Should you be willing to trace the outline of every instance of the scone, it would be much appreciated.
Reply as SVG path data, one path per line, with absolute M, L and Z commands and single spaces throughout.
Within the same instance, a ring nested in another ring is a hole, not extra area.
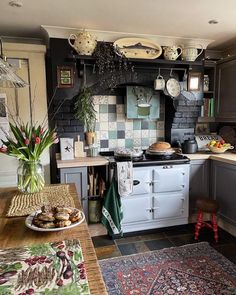
M 71 221 L 69 220 L 65 220 L 63 221 L 62 219 L 61 221 L 57 221 L 55 224 L 56 227 L 66 227 L 70 225 L 71 225 Z
M 51 222 L 55 220 L 55 219 L 52 213 L 47 213 L 41 212 L 43 213 L 39 213 L 37 216 L 38 219 L 42 221 L 44 221 Z
M 73 211 L 73 209 L 68 207 L 57 207 L 56 209 L 58 213 L 69 214 L 71 214 Z
M 74 209 L 74 211 L 70 214 L 70 218 L 69 218 L 71 222 L 75 222 L 81 219 L 81 213 L 78 209 Z
M 69 214 L 63 213 L 57 213 L 54 215 L 56 219 L 61 221 L 65 221 L 69 220 Z
M 39 226 L 39 227 L 47 229 L 51 228 L 55 228 L 55 226 L 54 222 L 42 222 Z

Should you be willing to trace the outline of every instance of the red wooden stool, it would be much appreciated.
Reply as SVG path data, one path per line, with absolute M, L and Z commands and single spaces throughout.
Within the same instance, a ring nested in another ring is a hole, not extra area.
M 195 240 L 198 240 L 200 229 L 203 227 L 207 227 L 213 229 L 214 233 L 214 237 L 216 242 L 218 242 L 218 232 L 217 219 L 216 215 L 219 208 L 219 205 L 217 201 L 203 198 L 198 198 L 196 202 L 196 206 L 198 210 L 197 221 L 195 228 Z M 211 224 L 203 221 L 203 214 L 205 213 L 210 213 L 211 215 Z

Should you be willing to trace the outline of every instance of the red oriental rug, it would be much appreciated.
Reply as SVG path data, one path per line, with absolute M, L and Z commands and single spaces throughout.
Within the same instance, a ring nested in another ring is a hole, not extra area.
M 148 252 L 144 253 L 103 260 L 99 261 L 108 292 L 111 295 L 167 295 L 171 294 L 175 295 L 179 294 L 184 295 L 231 295 L 236 294 L 236 266 L 219 253 L 205 242 Z

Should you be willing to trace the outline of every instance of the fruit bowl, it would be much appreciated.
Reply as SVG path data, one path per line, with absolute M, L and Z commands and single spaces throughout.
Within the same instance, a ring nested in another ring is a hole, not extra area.
M 208 146 L 209 150 L 213 153 L 217 153 L 218 154 L 224 153 L 226 151 L 230 149 L 234 149 L 234 147 L 232 146 L 220 147 L 212 146 Z

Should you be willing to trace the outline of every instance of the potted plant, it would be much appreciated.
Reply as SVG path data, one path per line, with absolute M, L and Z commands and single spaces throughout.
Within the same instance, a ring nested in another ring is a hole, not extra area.
M 94 104 L 91 91 L 88 87 L 84 86 L 81 90 L 79 94 L 74 98 L 76 99 L 75 106 L 75 118 L 79 120 L 80 122 L 84 124 L 86 132 L 85 131 L 87 145 L 92 145 L 95 141 L 95 130 L 96 116 L 96 112 L 94 106 Z

